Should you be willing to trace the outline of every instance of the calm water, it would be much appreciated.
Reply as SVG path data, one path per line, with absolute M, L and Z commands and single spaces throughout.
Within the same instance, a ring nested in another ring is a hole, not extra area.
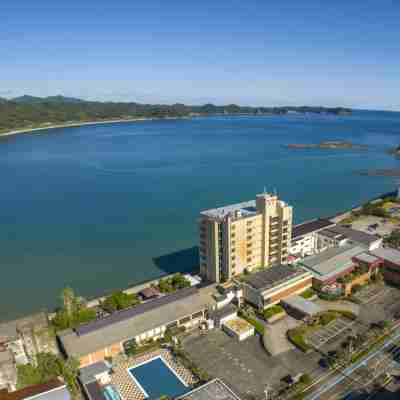
M 390 168 L 399 166 L 400 162 L 385 153 L 386 148 L 400 143 L 400 114 L 363 112 L 349 117 L 316 116 L 258 117 L 222 117 L 172 121 L 153 121 L 82 127 L 0 138 L 0 225 L 0 319 L 57 304 L 59 292 L 67 284 L 84 296 L 98 295 L 110 290 L 179 270 L 191 270 L 196 259 L 197 217 L 200 210 L 252 198 L 265 187 L 272 191 L 275 187 L 280 196 L 292 204 L 297 222 L 314 217 L 333 214 L 381 193 L 393 190 L 396 183 L 393 178 L 356 176 L 352 171 L 368 168 Z M 293 142 L 317 142 L 330 139 L 343 139 L 370 145 L 369 151 L 289 150 L 281 145 Z

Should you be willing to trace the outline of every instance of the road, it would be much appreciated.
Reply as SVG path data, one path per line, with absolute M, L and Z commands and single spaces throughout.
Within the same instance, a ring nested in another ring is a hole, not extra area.
M 342 394 L 343 388 L 342 384 L 349 380 L 352 381 L 358 381 L 357 372 L 364 367 L 366 367 L 368 362 L 379 356 L 390 346 L 395 342 L 400 339 L 400 327 L 397 327 L 390 337 L 383 343 L 379 349 L 372 352 L 359 361 L 334 375 L 329 381 L 318 385 L 318 389 L 306 397 L 306 400 L 315 400 L 323 398 L 338 398 L 338 392 Z

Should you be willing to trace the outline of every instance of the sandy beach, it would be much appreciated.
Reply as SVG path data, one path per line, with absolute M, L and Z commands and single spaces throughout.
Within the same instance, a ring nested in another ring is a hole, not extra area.
M 0 133 L 0 137 L 26 133 L 31 133 L 37 131 L 64 128 L 79 127 L 87 125 L 91 125 L 110 124 L 114 123 L 135 122 L 157 120 L 166 120 L 187 119 L 191 117 L 174 117 L 156 118 L 157 117 L 152 118 L 144 117 L 142 118 L 121 119 L 111 120 L 97 121 L 79 122 L 75 122 L 63 124 L 51 125 L 35 128 L 29 128 L 10 131 L 8 132 Z

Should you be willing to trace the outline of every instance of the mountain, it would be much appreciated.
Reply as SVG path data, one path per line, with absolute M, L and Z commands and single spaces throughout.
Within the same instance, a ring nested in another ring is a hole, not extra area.
M 10 100 L 10 101 L 21 104 L 27 104 L 50 103 L 79 103 L 84 102 L 86 101 L 80 99 L 69 97 L 67 97 L 60 95 L 45 97 L 38 97 L 27 95 L 22 95 L 24 96 L 17 97 Z
M 290 112 L 303 113 L 325 113 L 339 115 L 351 113 L 350 109 L 341 108 L 311 107 L 252 107 L 233 104 L 221 105 L 208 104 L 195 106 L 178 103 L 172 105 L 113 102 L 88 101 L 60 95 L 45 97 L 39 97 L 25 95 L 8 100 L 0 99 L 0 133 L 20 129 L 28 129 L 59 124 L 123 119 L 187 117 L 198 115 L 206 116 L 211 115 L 283 115 Z
M 53 96 L 45 97 L 44 100 L 45 102 L 60 103 L 80 103 L 85 102 L 84 100 L 76 98 L 71 97 L 67 97 L 60 95 L 55 95 L 57 96 Z
M 11 99 L 10 101 L 15 103 L 24 104 L 32 104 L 39 103 L 43 102 L 43 98 L 39 97 L 32 96 L 28 95 L 21 95 L 23 96 L 16 97 Z

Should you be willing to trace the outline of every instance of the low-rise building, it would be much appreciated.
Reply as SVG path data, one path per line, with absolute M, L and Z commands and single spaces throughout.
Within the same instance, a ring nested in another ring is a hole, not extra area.
M 188 329 L 197 326 L 208 318 L 208 312 L 216 306 L 212 296 L 216 288 L 212 285 L 201 289 L 194 287 L 183 289 L 173 293 L 112 314 L 106 317 L 81 326 L 75 329 L 69 329 L 58 333 L 60 343 L 67 356 L 77 358 L 80 362 L 81 367 L 102 361 L 107 357 L 113 357 L 123 352 L 125 347 L 133 341 L 137 344 L 162 337 L 167 329 L 183 327 Z
M 355 244 L 360 246 L 369 251 L 374 250 L 382 246 L 382 238 L 365 232 L 339 225 L 335 225 L 326 229 L 322 230 L 317 233 L 317 246 L 319 251 L 322 251 L 328 248 L 341 246 L 347 244 Z
M 335 226 L 335 224 L 329 220 L 325 219 L 315 219 L 310 221 L 309 221 L 293 226 L 292 233 L 292 238 L 291 243 L 289 249 L 289 254 L 296 256 L 303 257 L 315 254 L 318 250 L 318 237 L 317 233 L 325 229 Z
M 10 392 L 5 391 L 7 390 L 0 390 L 0 399 L 3 400 L 71 400 L 72 398 L 65 384 L 62 380 L 58 379 L 54 379 L 46 383 L 36 385 L 32 385 L 22 389 L 16 391 Z
M 290 265 L 278 265 L 263 270 L 244 277 L 242 283 L 244 299 L 248 302 L 262 310 L 280 302 L 283 299 L 294 294 L 300 293 L 308 288 L 312 286 L 312 274 L 304 269 Z
M 313 256 L 307 257 L 300 261 L 300 265 L 312 274 L 313 278 L 313 286 L 319 289 L 325 285 L 333 284 L 338 278 L 350 273 L 356 266 L 353 258 L 365 252 L 365 248 L 358 245 L 350 244 L 346 244 L 342 246 L 331 248 L 323 252 Z
M 302 319 L 306 317 L 312 317 L 322 312 L 324 310 L 320 306 L 298 295 L 293 295 L 283 300 L 282 303 L 283 306 L 288 313 L 298 319 Z
M 242 341 L 254 335 L 255 330 L 254 326 L 242 318 L 237 317 L 228 320 L 223 323 L 222 328 L 227 334 L 237 339 L 238 341 Z
M 372 255 L 377 257 L 383 261 L 383 274 L 385 281 L 394 285 L 400 285 L 400 251 L 395 249 L 389 248 L 380 248 L 370 252 Z
M 111 380 L 110 374 L 111 368 L 108 363 L 104 361 L 101 361 L 82 368 L 79 371 L 79 380 L 83 388 L 85 394 L 88 400 L 107 400 L 103 387 L 110 384 Z

